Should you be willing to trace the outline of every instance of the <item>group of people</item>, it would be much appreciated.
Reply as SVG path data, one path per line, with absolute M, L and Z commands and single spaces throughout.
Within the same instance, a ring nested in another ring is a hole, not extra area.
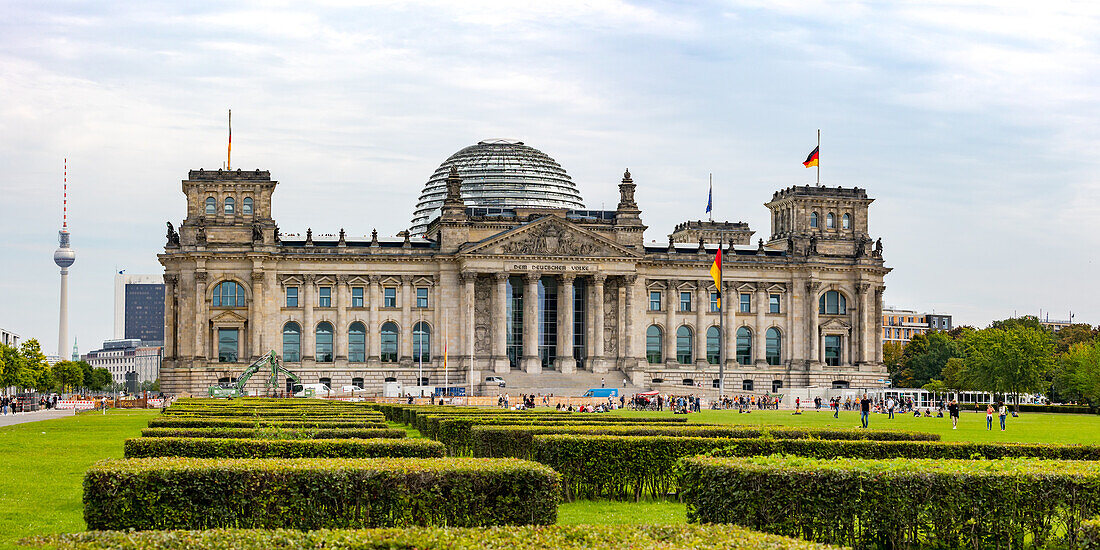
M 58 400 L 58 394 L 53 394 L 49 396 L 40 396 L 37 401 L 37 407 L 33 400 L 29 403 L 25 400 L 18 399 L 17 397 L 4 395 L 0 397 L 0 409 L 3 415 L 19 413 L 56 408 Z

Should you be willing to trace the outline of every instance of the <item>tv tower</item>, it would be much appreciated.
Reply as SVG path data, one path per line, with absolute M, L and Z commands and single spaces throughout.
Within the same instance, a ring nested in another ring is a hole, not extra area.
M 63 220 L 62 227 L 59 233 L 59 247 L 54 253 L 53 257 L 56 265 L 60 267 L 61 278 L 60 297 L 58 355 L 62 357 L 64 352 L 67 348 L 68 330 L 68 311 L 67 307 L 68 291 L 68 269 L 75 261 L 75 252 L 70 246 L 70 234 L 67 227 L 67 157 L 64 162 L 63 199 Z

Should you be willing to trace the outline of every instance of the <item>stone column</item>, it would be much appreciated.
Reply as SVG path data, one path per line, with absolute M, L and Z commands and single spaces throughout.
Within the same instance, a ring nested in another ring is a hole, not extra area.
M 529 373 L 541 373 L 542 368 L 538 350 L 538 337 L 539 333 L 538 318 L 539 307 L 538 298 L 538 284 L 541 274 L 536 272 L 526 273 L 524 297 L 523 333 L 523 369 Z
M 709 309 L 709 299 L 708 292 L 705 281 L 699 281 L 695 294 L 695 299 L 696 321 L 695 344 L 696 366 L 701 369 L 706 368 L 708 364 L 707 359 L 707 342 L 706 335 L 708 328 L 706 313 Z
M 175 339 L 177 322 L 176 317 L 177 316 L 175 299 L 176 287 L 178 280 L 178 275 L 172 274 L 164 274 L 165 291 L 164 296 L 165 301 L 164 304 L 165 318 L 164 325 L 164 359 L 176 359 L 177 348 Z
M 590 360 L 592 372 L 603 373 L 608 371 L 604 354 L 604 302 L 606 275 L 602 273 L 598 273 L 592 277 L 592 291 L 593 295 L 592 306 L 592 331 Z
M 263 284 L 265 288 L 263 301 L 260 307 L 261 320 L 258 326 L 261 333 L 258 338 L 260 345 L 258 353 L 262 354 L 274 349 L 282 357 L 282 330 L 283 324 L 286 320 L 281 312 L 283 297 L 278 284 L 275 270 L 267 270 L 264 274 Z
M 266 318 L 264 308 L 264 291 L 265 273 L 261 270 L 254 268 L 251 275 L 252 285 L 252 299 L 249 305 L 249 325 L 251 348 L 249 355 L 254 360 L 267 351 L 263 349 L 262 337 L 265 331 L 264 322 Z
M 412 358 L 413 325 L 418 321 L 412 316 L 411 280 L 411 276 L 402 274 L 401 279 L 400 297 L 401 317 L 400 316 L 401 332 L 399 339 L 399 361 L 402 366 L 413 366 L 415 363 Z
M 301 352 L 302 363 L 315 361 L 315 342 L 316 332 L 314 313 L 314 308 L 316 300 L 315 274 L 307 274 L 303 276 L 304 281 L 301 298 L 304 309 L 301 339 Z
M 886 287 L 881 285 L 874 293 L 873 317 L 876 321 L 876 331 L 881 329 L 877 326 L 881 321 L 882 315 L 883 297 Z M 873 339 L 874 345 L 874 361 L 880 365 L 883 361 L 882 337 L 876 337 Z
M 805 283 L 806 295 L 804 299 L 807 315 L 807 356 L 810 366 L 821 364 L 820 350 L 819 318 L 817 292 L 822 283 L 815 281 L 808 281 Z
M 464 356 L 460 361 L 455 362 L 456 365 L 464 365 L 466 369 L 471 369 L 470 358 L 474 356 L 476 335 L 475 310 L 475 299 L 477 272 L 465 271 L 460 274 L 463 285 L 462 304 L 462 315 L 461 313 L 463 342 L 460 348 Z
M 736 359 L 736 320 L 735 309 L 738 303 L 736 296 L 736 285 L 732 282 L 723 282 L 724 287 L 722 291 L 723 310 L 722 315 L 725 315 L 724 324 L 723 344 L 725 351 L 725 359 L 727 371 L 737 366 Z
M 557 357 L 555 361 L 557 370 L 565 374 L 573 374 L 576 370 L 576 361 L 573 355 L 574 327 L 574 286 L 575 274 L 567 273 L 560 276 L 559 299 L 559 304 L 558 308 L 559 314 L 557 352 Z
M 368 278 L 368 285 L 365 298 L 369 300 L 368 325 L 367 330 L 368 352 L 368 367 L 380 367 L 380 341 L 379 304 L 381 300 L 380 276 L 371 274 Z
M 337 281 L 335 291 L 333 295 L 336 307 L 336 318 L 334 330 L 334 347 L 333 354 L 335 362 L 346 364 L 348 357 L 348 344 L 347 340 L 348 334 L 347 309 L 349 301 L 348 294 L 348 276 L 340 274 L 336 276 Z
M 678 289 L 675 288 L 677 283 L 675 280 L 668 280 L 664 298 L 664 304 L 666 316 L 665 321 L 664 358 L 666 364 L 674 364 L 684 368 L 687 365 L 679 365 L 676 355 L 676 337 L 677 325 L 675 315 L 675 311 L 678 304 Z
M 764 283 L 758 283 L 756 290 L 756 329 L 754 332 L 754 363 L 759 368 L 767 368 L 765 334 L 768 327 L 765 316 L 768 308 L 768 294 Z
M 628 275 L 623 278 L 624 288 L 624 311 L 625 309 L 624 322 L 622 327 L 623 335 L 622 339 L 623 347 L 622 355 L 623 359 L 622 367 L 625 373 L 629 369 L 634 369 L 637 365 L 637 358 L 634 350 L 635 330 L 637 324 L 636 320 L 638 316 L 634 309 L 635 300 L 634 298 L 637 291 L 636 286 L 638 279 L 636 275 Z
M 205 293 L 206 289 L 207 271 L 197 271 L 194 275 L 195 279 L 195 290 L 194 303 L 195 313 L 194 336 L 194 343 L 193 354 L 196 359 L 206 359 L 209 355 L 209 351 L 206 346 L 206 336 L 209 331 L 209 321 L 206 312 L 206 298 Z
M 433 360 L 433 364 L 442 365 L 442 358 L 443 342 L 447 333 L 444 324 L 443 314 L 440 305 L 443 301 L 442 292 L 440 281 L 441 277 L 438 274 L 433 277 L 433 284 L 429 292 L 430 297 L 428 306 L 431 308 L 431 314 L 432 330 L 431 337 L 433 350 L 430 350 L 434 356 L 440 357 L 438 360 Z
M 507 374 L 510 369 L 509 361 L 507 355 L 507 330 L 508 326 L 507 311 L 507 282 L 510 274 L 506 272 L 499 272 L 494 275 L 495 284 L 494 288 L 492 325 L 491 364 L 493 371 L 498 374 Z

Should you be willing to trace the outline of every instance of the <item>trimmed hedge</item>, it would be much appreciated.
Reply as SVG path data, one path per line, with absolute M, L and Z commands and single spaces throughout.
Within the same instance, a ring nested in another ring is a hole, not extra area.
M 171 456 L 203 458 L 370 458 L 393 457 L 426 458 L 443 457 L 445 448 L 442 443 L 423 439 L 337 439 L 315 440 L 278 440 L 256 439 L 143 437 L 125 440 L 123 455 L 127 458 L 145 458 Z
M 51 535 L 25 539 L 24 543 L 46 549 L 97 550 L 268 550 L 274 548 L 289 550 L 314 550 L 322 548 L 337 550 L 510 550 L 520 548 L 527 550 L 586 550 L 600 548 L 662 550 L 693 550 L 703 548 L 730 550 L 825 550 L 833 547 L 805 541 L 765 534 L 730 525 L 687 525 L 665 526 L 641 525 L 600 525 L 578 526 L 555 525 L 543 527 L 520 526 L 481 528 L 433 528 L 295 531 L 287 530 L 238 530 L 118 532 L 88 532 L 63 535 Z
M 1019 407 L 1019 412 L 1046 413 L 1086 414 L 1096 414 L 1096 411 L 1087 406 L 1075 405 L 1050 405 L 1028 404 L 1021 404 Z
M 533 459 L 550 467 L 561 474 L 566 499 L 583 498 L 639 499 L 643 495 L 661 497 L 678 490 L 679 459 L 708 452 L 709 456 L 738 457 L 782 454 L 824 459 L 843 457 L 863 459 L 910 458 L 957 459 L 1027 457 L 1070 460 L 1100 460 L 1100 446 L 909 441 L 867 441 L 761 438 L 745 439 L 650 436 L 563 435 L 538 435 L 533 438 Z
M 206 418 L 167 418 L 162 416 L 152 419 L 149 423 L 149 427 L 184 428 L 218 427 L 229 428 L 253 428 L 267 426 L 285 428 L 385 428 L 388 426 L 383 422 L 371 421 L 341 421 L 319 420 L 298 420 L 290 421 L 277 420 Z
M 919 440 L 934 441 L 940 438 L 938 434 L 898 431 L 877 431 L 857 429 L 832 429 L 798 428 L 774 426 L 717 426 L 697 425 L 675 426 L 598 426 L 576 425 L 546 426 L 497 426 L 490 425 L 471 427 L 471 445 L 474 457 L 512 457 L 528 459 L 533 457 L 533 436 L 538 435 L 557 434 L 642 436 L 754 438 L 764 436 L 786 439 L 798 439 L 813 438 L 817 439 L 882 440 Z
M 304 440 L 311 439 L 372 439 L 381 438 L 398 439 L 407 437 L 407 431 L 402 429 L 376 428 L 343 428 L 329 429 L 295 428 L 286 429 L 273 427 L 263 428 L 208 428 L 146 428 L 142 430 L 142 437 L 186 437 L 209 438 Z
M 414 427 L 426 436 L 434 437 L 442 422 L 466 420 L 476 420 L 484 422 L 517 424 L 524 423 L 584 423 L 601 424 L 605 423 L 624 424 L 685 424 L 688 419 L 684 416 L 647 417 L 627 417 L 585 413 L 545 415 L 538 414 L 522 415 L 493 415 L 469 414 L 458 415 L 418 414 Z
M 561 483 L 558 474 L 544 465 L 518 460 L 439 459 L 390 458 L 361 459 L 236 459 L 156 458 L 99 461 L 84 476 L 84 518 L 90 530 L 244 528 L 282 528 L 305 529 L 381 527 L 422 525 L 471 527 L 493 525 L 554 524 Z
M 908 459 L 879 460 L 817 459 L 775 456 L 748 458 L 695 457 L 684 459 L 681 481 L 689 522 L 733 523 L 769 532 L 861 548 L 1004 548 L 1045 547 L 1075 544 L 1080 520 L 1100 513 L 1100 462 L 1006 459 L 989 461 Z
M 1077 547 L 1081 550 L 1100 550 L 1100 519 L 1092 519 L 1094 520 L 1082 521 L 1077 534 Z
M 613 422 L 601 420 L 589 420 L 582 417 L 574 419 L 572 416 L 567 419 L 526 419 L 471 417 L 427 417 L 428 428 L 419 432 L 423 435 L 442 442 L 447 445 L 449 452 L 455 455 L 470 455 L 472 451 L 471 442 L 471 428 L 476 425 L 520 426 L 552 426 L 575 425 L 602 426 L 626 426 L 649 425 L 664 426 L 677 425 L 669 422 Z

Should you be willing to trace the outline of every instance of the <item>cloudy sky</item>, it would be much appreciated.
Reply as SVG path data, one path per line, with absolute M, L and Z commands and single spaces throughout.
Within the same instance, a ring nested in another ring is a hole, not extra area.
M 632 3 L 616 1 L 492 2 L 331 2 L 317 4 L 212 2 L 3 2 L 0 17 L 0 326 L 43 341 L 46 352 L 56 352 L 58 273 L 51 259 L 60 218 L 62 158 L 69 157 L 72 234 L 77 260 L 71 274 L 70 333 L 87 352 L 112 334 L 113 273 L 158 273 L 166 219 L 178 224 L 186 207 L 179 183 L 191 168 L 219 168 L 225 159 L 225 110 L 234 109 L 234 167 L 268 169 L 278 181 L 273 213 L 283 230 L 393 234 L 407 227 L 421 186 L 439 163 L 459 148 L 493 137 L 517 138 L 552 155 L 570 172 L 590 208 L 614 207 L 623 168 L 631 168 L 650 239 L 663 240 L 677 221 L 704 218 L 707 174 L 714 173 L 716 218 L 748 221 L 760 237 L 769 234 L 766 202 L 777 188 L 813 182 L 814 173 L 800 165 L 822 128 L 822 183 L 864 187 L 872 197 L 871 234 L 885 243 L 888 305 L 954 314 L 957 322 L 985 326 L 991 319 L 1050 310 L 1050 316 L 1100 324 L 1100 293 L 1096 292 L 1100 227 L 1100 8 L 1086 3 L 992 1 L 987 4 L 771 1 Z

